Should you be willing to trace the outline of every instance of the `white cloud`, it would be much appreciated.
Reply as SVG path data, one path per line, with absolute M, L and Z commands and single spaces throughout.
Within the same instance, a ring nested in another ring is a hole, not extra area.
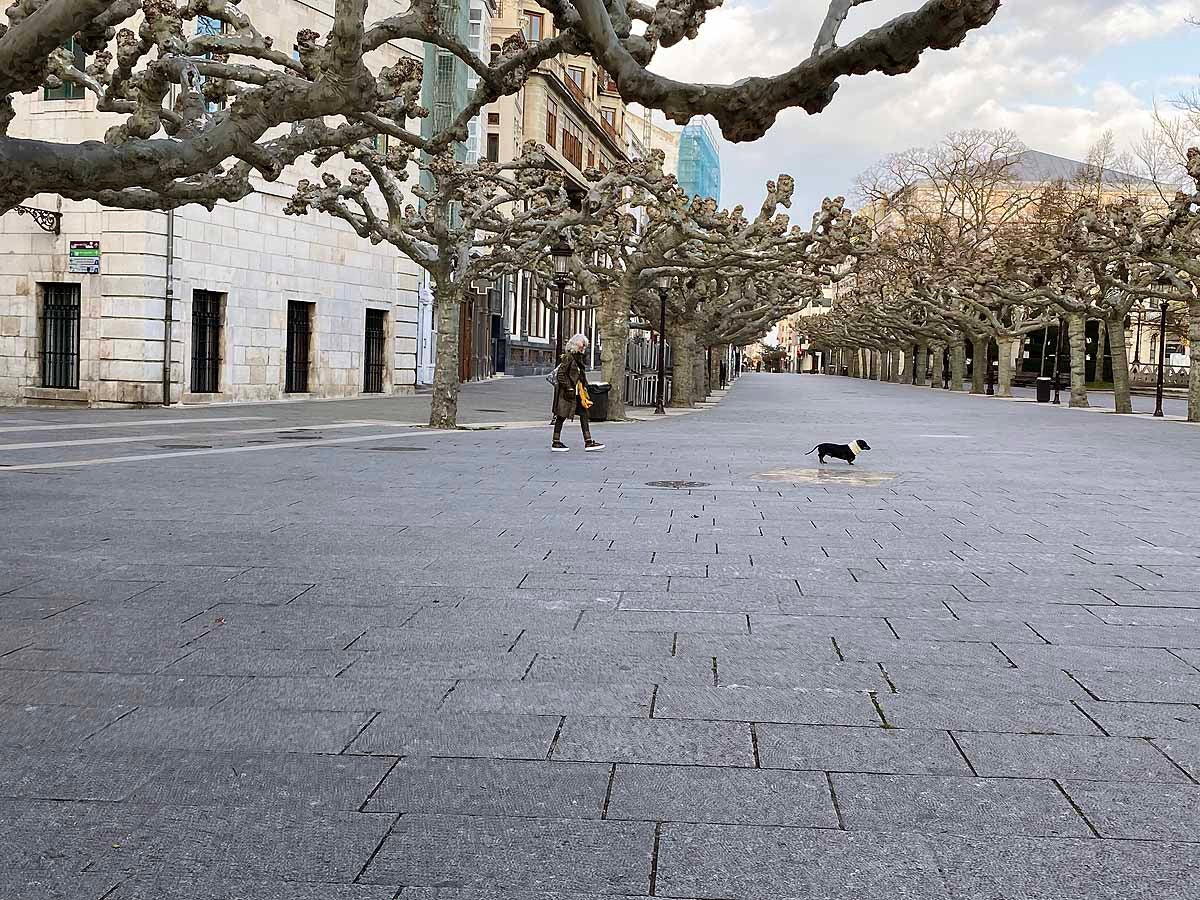
M 973 127 L 1014 129 L 1029 146 L 1078 158 L 1105 129 L 1131 140 L 1150 124 L 1150 105 L 1134 90 L 1145 91 L 1147 84 L 1088 81 L 1088 67 L 1099 54 L 1169 36 L 1186 27 L 1187 17 L 1200 15 L 1200 0 L 1075 0 L 1069 3 L 1038 0 L 1006 0 L 992 25 L 971 35 L 956 51 L 927 53 L 914 73 L 892 78 L 876 75 L 846 79 L 828 110 L 814 117 L 795 110 L 783 114 L 767 137 L 753 145 L 722 145 L 724 202 L 754 204 L 764 181 L 784 170 L 797 175 L 798 189 L 794 212 L 801 216 L 825 194 L 849 191 L 856 174 L 882 155 L 911 146 L 932 143 L 951 130 Z M 807 52 L 825 4 L 777 0 L 726 0 L 726 6 L 712 13 L 697 40 L 680 45 L 656 59 L 655 69 L 682 79 L 718 82 L 785 71 Z M 898 12 L 916 7 L 916 0 L 881 0 L 858 7 L 841 34 L 842 43 Z M 1191 82 L 1192 60 L 1180 59 L 1177 72 L 1165 77 L 1158 69 L 1139 79 L 1172 93 Z

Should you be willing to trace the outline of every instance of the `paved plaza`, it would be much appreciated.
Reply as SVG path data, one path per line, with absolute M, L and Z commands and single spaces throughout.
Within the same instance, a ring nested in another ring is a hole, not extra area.
M 564 432 L 575 453 L 549 454 L 548 411 L 548 386 L 536 378 L 467 387 L 463 417 L 483 430 L 434 433 L 420 428 L 422 398 L 176 410 L 0 411 L 0 896 L 6 900 L 590 900 L 613 896 L 766 900 L 1194 900 L 1200 893 L 1200 430 L 1193 426 L 824 376 L 745 375 L 715 407 L 664 421 L 595 426 L 608 450 L 585 456 L 573 422 Z M 817 442 L 863 438 L 874 448 L 853 468 L 801 455 Z

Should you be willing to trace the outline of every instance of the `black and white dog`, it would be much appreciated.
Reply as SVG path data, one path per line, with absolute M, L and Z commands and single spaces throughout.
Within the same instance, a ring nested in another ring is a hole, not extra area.
M 864 440 L 856 440 L 848 444 L 820 443 L 804 455 L 809 455 L 814 452 L 818 452 L 819 462 L 823 464 L 827 456 L 844 460 L 852 466 L 856 457 L 861 451 L 866 451 L 872 449 Z

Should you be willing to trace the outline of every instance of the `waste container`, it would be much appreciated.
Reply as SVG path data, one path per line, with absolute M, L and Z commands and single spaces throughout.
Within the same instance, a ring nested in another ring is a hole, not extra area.
M 1036 384 L 1036 399 L 1038 403 L 1048 403 L 1051 401 L 1052 379 L 1048 377 L 1038 377 Z
M 609 394 L 611 385 L 607 383 L 588 383 L 588 393 L 593 405 L 588 411 L 588 419 L 593 422 L 607 420 L 609 405 Z

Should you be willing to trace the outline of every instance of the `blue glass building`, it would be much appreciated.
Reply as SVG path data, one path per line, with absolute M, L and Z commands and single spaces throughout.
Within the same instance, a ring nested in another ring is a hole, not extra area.
M 680 135 L 677 179 L 682 189 L 690 196 L 699 195 L 720 202 L 721 194 L 721 176 L 719 155 L 715 140 L 708 126 L 702 118 L 695 117 L 685 127 Z

